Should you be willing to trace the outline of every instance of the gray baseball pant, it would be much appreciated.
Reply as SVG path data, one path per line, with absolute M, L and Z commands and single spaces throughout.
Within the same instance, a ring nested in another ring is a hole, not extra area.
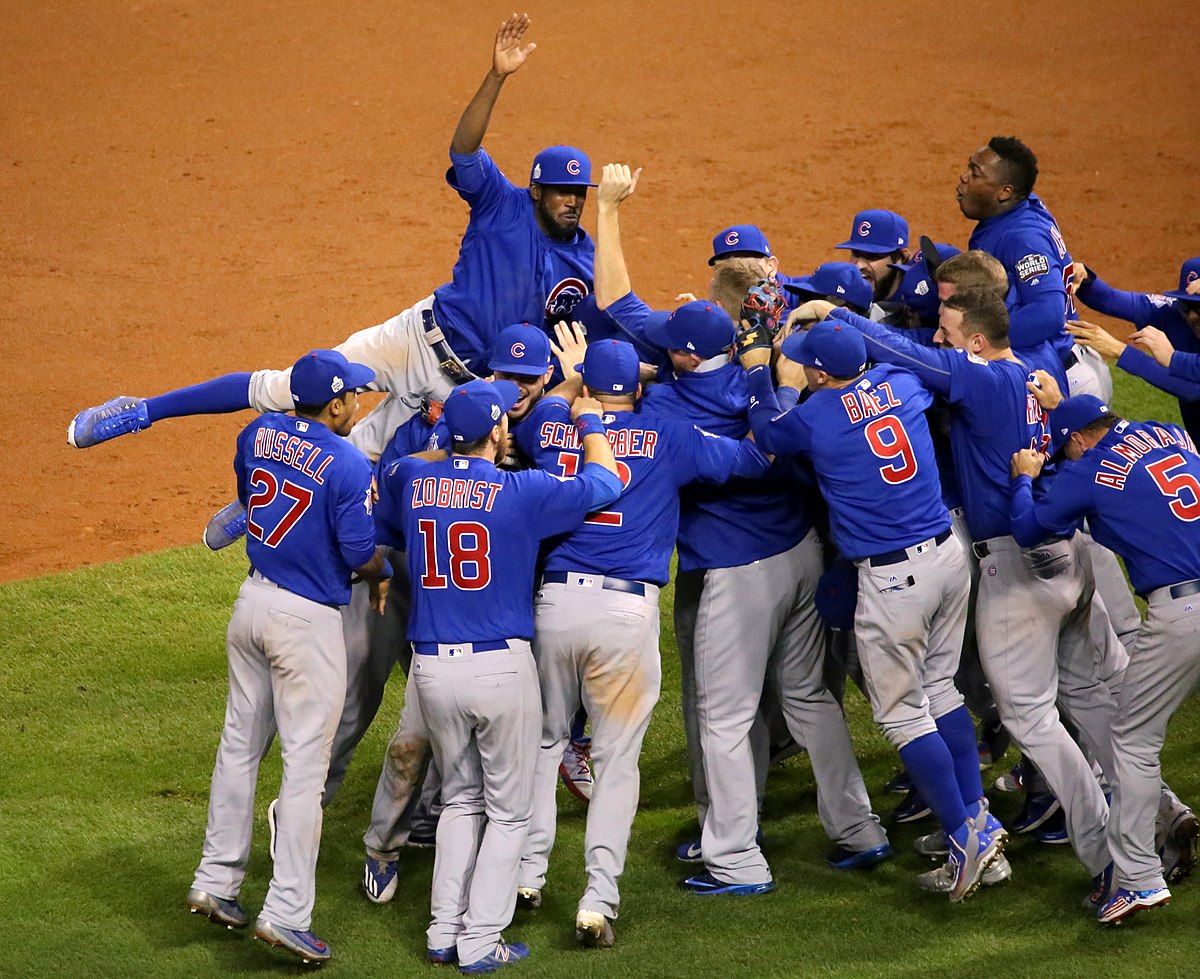
M 859 572 L 859 592 L 855 618 L 855 632 L 865 680 L 875 720 L 882 732 L 897 749 L 922 736 L 937 733 L 936 719 L 963 705 L 963 697 L 953 683 L 961 652 L 971 583 L 962 546 L 953 532 L 939 545 L 932 539 L 907 548 L 905 560 L 874 566 L 869 558 L 856 562 Z
M 871 807 L 842 710 L 823 682 L 824 630 L 812 600 L 822 568 L 821 545 L 814 529 L 789 551 L 742 566 L 707 570 L 695 629 L 696 706 L 710 806 L 703 824 L 701 849 L 707 869 L 726 883 L 758 883 L 771 880 L 771 871 L 754 838 L 758 829 L 754 757 L 750 740 L 768 671 L 774 674 L 782 710 L 794 739 L 807 746 L 817 788 L 818 815 L 829 838 L 851 850 L 878 847 L 888 839 Z
M 1149 593 L 1147 618 L 1133 648 L 1113 730 L 1114 756 L 1112 807 L 1108 825 L 1108 840 L 1114 864 L 1114 884 L 1133 890 L 1147 890 L 1165 887 L 1163 869 L 1155 849 L 1155 821 L 1162 789 L 1160 755 L 1170 718 L 1200 681 L 1200 596 L 1193 594 L 1171 599 L 1169 586 Z
M 595 780 L 587 814 L 585 837 L 586 887 L 577 907 L 616 918 L 619 907 L 618 879 L 623 870 L 640 790 L 639 758 L 642 742 L 660 691 L 658 586 L 643 584 L 644 595 L 603 588 L 604 576 L 573 572 L 568 583 L 543 583 L 535 598 L 535 655 L 542 692 L 543 722 L 534 789 L 534 810 L 519 874 L 519 886 L 542 889 L 555 836 L 557 770 L 573 719 L 581 704 L 587 709 L 592 731 L 591 756 Z
M 430 949 L 457 946 L 459 962 L 466 966 L 493 951 L 515 910 L 517 874 L 532 808 L 534 766 L 542 715 L 536 670 L 528 642 L 512 639 L 507 650 L 474 652 L 471 644 L 439 646 L 438 655 L 415 654 L 412 675 L 427 723 L 431 746 L 440 770 L 446 773 L 442 789 L 445 806 L 438 825 L 427 944 Z
M 227 632 L 230 686 L 223 729 L 212 779 L 206 834 L 201 861 L 192 886 L 228 900 L 239 894 L 249 861 L 258 766 L 278 730 L 283 768 L 277 808 L 278 826 L 274 872 L 259 916 L 282 928 L 304 931 L 310 929 L 315 893 L 315 873 L 322 823 L 321 793 L 344 693 L 346 664 L 340 611 L 288 592 L 256 572 L 241 585 Z
M 1090 597 L 1087 576 L 1076 545 L 1066 540 L 1036 548 L 1027 560 L 1040 563 L 1045 578 L 1036 576 L 1013 537 L 1001 537 L 975 543 L 981 572 L 976 621 L 981 659 L 1003 722 L 1014 742 L 1035 763 L 1063 808 L 1070 840 L 1082 862 L 1093 877 L 1103 871 L 1110 861 L 1105 836 L 1108 807 L 1102 791 L 1080 747 L 1070 737 L 1059 718 L 1060 669 L 1065 667 L 1071 677 L 1068 695 L 1084 692 L 1088 669 L 1095 670 L 1098 656 L 1089 634 Z M 1063 702 L 1073 716 L 1078 704 Z

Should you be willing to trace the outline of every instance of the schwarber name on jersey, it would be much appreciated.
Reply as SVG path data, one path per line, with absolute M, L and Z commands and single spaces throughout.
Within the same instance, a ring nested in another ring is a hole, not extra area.
M 679 488 L 698 479 L 721 483 L 734 476 L 756 477 L 766 471 L 769 461 L 750 442 L 739 442 L 709 433 L 683 420 L 642 413 L 618 412 L 603 416 L 624 490 L 613 506 L 591 514 L 579 528 L 553 545 L 545 561 L 545 570 L 582 571 L 663 585 L 668 581 L 670 558 L 679 526 Z M 582 448 L 566 402 L 559 397 L 545 397 L 516 431 L 517 442 L 538 468 L 564 476 L 574 475 L 582 461 Z
M 1034 503 L 1031 479 L 1025 475 L 1014 483 L 1012 502 L 1013 531 L 1019 543 L 1031 545 L 1055 528 L 1086 517 L 1094 540 L 1124 557 L 1132 588 L 1143 596 L 1156 588 L 1194 579 L 1200 572 L 1200 458 L 1190 437 L 1177 425 L 1152 421 L 1144 422 L 1121 421 L 1079 459 L 1061 464 L 1045 495 Z
M 558 479 L 546 472 L 505 472 L 486 460 L 474 457 L 453 456 L 437 463 L 408 458 L 393 462 L 381 479 L 375 515 L 381 539 L 407 542 L 407 562 L 414 590 L 408 635 L 412 641 L 442 642 L 475 642 L 515 638 L 532 639 L 533 630 L 532 602 L 534 569 L 541 538 L 566 532 L 578 525 L 589 511 L 594 485 L 586 479 Z
M 799 453 L 811 458 L 822 493 L 828 503 L 833 540 L 844 557 L 855 560 L 910 546 L 946 531 L 951 521 L 942 496 L 935 454 L 925 414 L 934 399 L 910 372 L 885 364 L 872 367 L 851 387 L 818 389 L 803 403 L 779 415 L 768 367 L 749 371 L 752 422 L 757 442 L 767 453 Z
M 455 353 L 477 372 L 482 372 L 497 333 L 507 325 L 523 322 L 550 325 L 569 318 L 576 304 L 591 292 L 594 272 L 594 244 L 582 227 L 568 242 L 557 241 L 540 230 L 528 188 L 512 184 L 483 149 L 469 155 L 450 154 L 452 165 L 446 175 L 447 181 L 472 208 L 451 281 L 435 291 L 434 314 Z
M 319 422 L 277 413 L 267 413 L 250 423 L 239 435 L 234 465 L 240 501 L 247 507 L 247 556 L 255 569 L 289 591 L 322 604 L 341 605 L 349 603 L 351 572 L 371 559 L 375 545 L 371 506 L 372 467 L 363 453 Z

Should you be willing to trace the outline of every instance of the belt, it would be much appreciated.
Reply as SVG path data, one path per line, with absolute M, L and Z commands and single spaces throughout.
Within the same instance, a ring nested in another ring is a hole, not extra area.
M 880 567 L 898 563 L 910 559 L 909 548 L 902 548 L 892 551 L 872 556 L 868 560 L 870 567 Z M 939 546 L 947 541 L 951 535 L 951 529 L 947 528 L 944 532 L 932 539 L 934 544 Z M 923 541 L 911 546 L 918 547 L 929 542 Z
M 247 577 L 266 585 L 280 590 L 287 591 L 291 594 L 296 594 L 288 589 L 264 575 L 262 572 L 251 566 L 248 573 Z M 305 599 L 337 611 L 341 611 L 341 606 L 336 603 L 324 602 L 320 602 L 313 599 Z M 298 595 L 297 597 L 304 598 L 304 596 Z
M 424 309 L 421 314 L 425 341 L 433 350 L 439 361 L 439 367 L 456 386 L 477 378 L 461 361 L 454 353 L 446 340 L 441 328 L 436 324 L 432 309 Z
M 1079 359 L 1073 348 L 1072 350 L 1063 360 L 1063 366 L 1066 371 L 1080 363 Z
M 976 558 L 981 559 L 988 557 L 992 550 L 989 545 L 989 541 L 985 541 L 972 543 L 972 550 Z M 1059 536 L 1052 536 L 1040 542 L 1037 547 L 1060 542 L 1071 539 L 1069 537 Z M 1011 536 L 1004 538 L 996 538 L 999 540 L 1012 540 Z
M 450 656 L 465 653 L 479 653 L 497 651 L 509 651 L 510 646 L 507 640 L 454 644 L 441 644 L 434 642 L 413 642 L 414 652 L 421 655 L 438 656 L 443 648 L 447 650 Z
M 1200 592 L 1200 578 L 1184 582 L 1169 587 L 1169 593 L 1172 600 L 1194 595 Z
M 646 587 L 643 582 L 622 579 L 579 572 L 558 572 L 553 571 L 542 574 L 542 584 L 551 583 L 566 584 L 572 582 L 587 584 L 599 579 L 603 582 L 601 587 L 606 590 L 628 593 L 644 597 L 646 593 Z

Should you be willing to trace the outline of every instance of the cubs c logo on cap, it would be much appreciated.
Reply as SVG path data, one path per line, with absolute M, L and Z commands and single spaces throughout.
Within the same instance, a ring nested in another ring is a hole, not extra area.
M 1200 272 L 1193 270 L 1188 273 L 1186 280 L 1187 284 L 1191 285 L 1190 284 L 1200 278 Z
M 730 231 L 725 238 L 725 243 L 731 246 L 738 245 L 740 238 L 738 231 Z
M 857 230 L 857 234 L 863 237 L 869 236 L 870 231 L 872 226 L 870 222 L 865 220 L 860 223 Z
M 576 160 L 570 160 L 566 165 L 566 169 L 569 174 L 573 176 L 578 176 L 581 171 L 581 164 Z
M 523 357 L 526 348 L 524 344 L 520 342 L 515 342 L 510 349 L 511 356 L 515 359 L 519 359 Z

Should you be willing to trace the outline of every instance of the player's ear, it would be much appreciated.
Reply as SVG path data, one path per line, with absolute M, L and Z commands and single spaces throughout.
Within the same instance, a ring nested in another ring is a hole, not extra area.
M 529 185 L 529 193 L 531 198 L 535 203 L 541 200 L 542 193 L 541 186 L 537 183 Z
M 779 270 L 779 261 L 777 257 L 773 255 L 766 258 L 766 264 L 769 271 L 769 277 L 774 278 L 777 274 Z

